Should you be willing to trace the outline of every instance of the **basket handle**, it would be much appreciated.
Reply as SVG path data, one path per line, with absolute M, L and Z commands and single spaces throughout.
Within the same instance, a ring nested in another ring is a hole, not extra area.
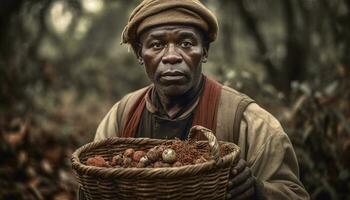
M 192 141 L 194 140 L 196 135 L 200 133 L 204 135 L 208 140 L 208 143 L 210 148 L 210 152 L 214 159 L 216 163 L 219 161 L 220 157 L 219 149 L 219 145 L 216 137 L 212 132 L 211 130 L 199 125 L 195 125 L 190 129 L 188 137 L 189 140 Z

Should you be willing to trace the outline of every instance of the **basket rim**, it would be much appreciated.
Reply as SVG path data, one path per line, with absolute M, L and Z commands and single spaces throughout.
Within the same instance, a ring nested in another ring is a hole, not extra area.
M 96 148 L 103 146 L 107 144 L 111 145 L 122 144 L 144 144 L 157 145 L 162 143 L 166 141 L 173 141 L 171 140 L 162 139 L 146 138 L 131 138 L 112 137 L 88 143 L 82 146 L 76 150 L 72 155 L 71 161 L 73 170 L 80 175 L 88 175 L 103 178 L 150 178 L 177 178 L 180 176 L 195 175 L 212 170 L 219 168 L 227 167 L 231 165 L 238 159 L 240 152 L 240 148 L 236 144 L 229 142 L 223 141 L 219 141 L 220 144 L 227 144 L 231 145 L 234 149 L 232 152 L 222 157 L 216 162 L 213 160 L 204 163 L 189 165 L 182 166 L 178 167 L 158 168 L 108 168 L 92 166 L 88 166 L 80 162 L 79 156 L 83 153 Z M 197 143 L 206 142 L 208 141 L 195 141 Z

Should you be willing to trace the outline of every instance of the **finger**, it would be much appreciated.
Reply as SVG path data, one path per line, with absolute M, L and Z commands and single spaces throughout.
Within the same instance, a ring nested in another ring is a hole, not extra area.
M 240 159 L 236 165 L 231 169 L 231 175 L 234 176 L 242 171 L 246 166 L 246 161 L 244 159 Z
M 247 167 L 243 170 L 244 171 L 240 173 L 235 176 L 235 177 L 231 179 L 232 183 L 232 187 L 236 186 L 240 184 L 250 177 L 251 177 L 251 172 L 249 168 Z
M 253 187 L 250 188 L 240 195 L 234 198 L 235 200 L 239 200 L 250 199 L 252 198 L 255 192 L 255 188 Z
M 237 196 L 243 193 L 247 190 L 251 188 L 252 187 L 254 187 L 255 179 L 254 177 L 251 177 L 249 178 L 242 184 L 232 188 L 229 193 L 231 193 L 232 196 Z

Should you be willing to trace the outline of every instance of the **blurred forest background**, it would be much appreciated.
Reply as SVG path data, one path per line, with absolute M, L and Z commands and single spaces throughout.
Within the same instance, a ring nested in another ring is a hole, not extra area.
M 120 44 L 120 35 L 131 11 L 140 1 L 134 0 L 2 0 L 0 7 L 0 137 L 0 199 L 50 199 L 54 200 L 75 199 L 76 181 L 71 172 L 70 157 L 75 149 L 92 140 L 98 123 L 114 103 L 126 93 L 149 84 L 144 71 L 128 48 Z M 350 199 L 350 58 L 350 1 L 344 0 L 205 0 L 206 4 L 216 13 L 220 24 L 220 34 L 218 39 L 211 47 L 209 62 L 204 65 L 205 73 L 221 82 L 249 95 L 279 119 L 293 142 L 299 161 L 302 181 L 313 199 Z

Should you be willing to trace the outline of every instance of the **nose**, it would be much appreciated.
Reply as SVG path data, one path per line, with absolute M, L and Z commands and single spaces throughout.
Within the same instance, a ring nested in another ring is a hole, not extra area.
M 165 64 L 177 64 L 182 62 L 182 58 L 180 54 L 176 51 L 176 46 L 173 44 L 169 44 L 167 49 L 162 58 L 162 63 Z

